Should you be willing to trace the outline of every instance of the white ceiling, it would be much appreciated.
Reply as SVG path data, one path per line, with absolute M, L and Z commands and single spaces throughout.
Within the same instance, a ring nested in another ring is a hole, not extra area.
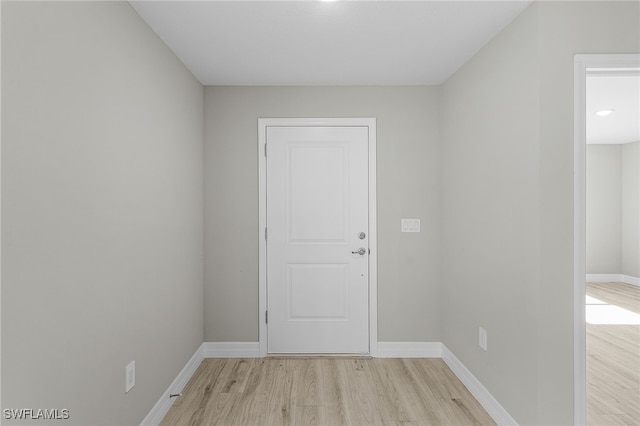
M 276 1 L 265 0 L 259 1 L 178 1 L 130 0 L 133 7 L 204 85 L 436 85 L 445 81 L 484 45 L 507 25 L 530 4 L 532 0 L 472 1 L 397 0 L 320 2 L 308 0 Z
M 328 2 L 309 0 L 272 1 L 216 0 L 129 0 L 140 15 L 204 85 L 437 85 L 443 83 L 484 45 L 504 28 L 530 4 L 532 0 L 472 1 L 450 0 L 379 0 L 375 1 L 351 0 Z M 640 76 L 610 75 L 601 73 L 587 78 L 587 143 L 624 143 L 640 140 Z M 606 117 L 597 117 L 595 111 L 611 107 L 617 111 Z
M 587 91 L 586 104 L 587 126 L 587 144 L 622 144 L 640 140 L 640 73 L 621 73 L 623 74 L 599 73 L 587 76 Z M 615 111 L 610 115 L 602 117 L 596 115 L 597 110 L 614 109 Z

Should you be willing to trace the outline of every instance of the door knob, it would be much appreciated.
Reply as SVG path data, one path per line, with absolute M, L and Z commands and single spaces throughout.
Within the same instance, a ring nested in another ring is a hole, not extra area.
M 361 248 L 356 251 L 352 251 L 352 254 L 356 254 L 363 255 L 366 253 L 366 249 L 365 248 Z

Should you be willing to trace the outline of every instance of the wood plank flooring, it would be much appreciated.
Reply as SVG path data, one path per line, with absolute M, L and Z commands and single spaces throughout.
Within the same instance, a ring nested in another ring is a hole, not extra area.
M 640 425 L 640 325 L 632 324 L 587 324 L 587 425 Z M 607 304 L 618 306 L 629 311 L 640 314 L 640 287 L 619 283 L 587 283 L 587 295 Z
M 495 423 L 441 359 L 383 359 L 336 357 L 270 357 L 259 359 L 205 359 L 163 420 L 162 425 L 406 425 L 494 425 Z

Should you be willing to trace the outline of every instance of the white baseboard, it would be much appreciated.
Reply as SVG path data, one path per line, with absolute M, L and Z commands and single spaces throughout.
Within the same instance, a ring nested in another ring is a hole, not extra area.
M 259 342 L 205 342 L 203 345 L 203 358 L 259 358 L 263 356 L 260 351 Z
M 181 393 L 184 387 L 193 375 L 203 359 L 203 345 L 201 345 L 194 354 L 169 387 L 163 394 L 148 414 L 141 422 L 141 426 L 154 426 L 159 425 L 173 403 L 173 399 L 170 398 L 170 394 Z
M 621 274 L 586 274 L 586 281 L 589 282 L 622 282 L 621 279 Z
M 498 425 L 510 426 L 519 424 L 511 416 L 481 383 L 455 356 L 443 343 L 442 348 L 442 358 L 452 371 L 478 401 Z
M 620 282 L 636 286 L 640 286 L 640 278 L 627 275 L 623 274 L 586 274 L 586 282 Z
M 640 277 L 636 277 L 625 275 L 623 275 L 622 278 L 622 282 L 625 283 L 636 286 L 640 286 Z
M 438 342 L 378 342 L 378 351 L 376 357 L 381 358 L 441 358 L 442 354 L 442 343 Z

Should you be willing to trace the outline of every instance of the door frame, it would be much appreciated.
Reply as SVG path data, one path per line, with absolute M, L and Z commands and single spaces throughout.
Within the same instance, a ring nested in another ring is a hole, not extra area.
M 259 185 L 259 213 L 258 230 L 259 252 L 259 290 L 258 307 L 259 329 L 259 354 L 264 357 L 268 354 L 268 347 L 267 343 L 268 335 L 265 314 L 267 307 L 267 251 L 265 233 L 267 222 L 267 210 L 266 153 L 265 148 L 267 127 L 274 127 L 368 127 L 368 175 L 369 197 L 368 201 L 369 219 L 369 242 L 370 246 L 369 269 L 369 355 L 375 357 L 378 352 L 377 325 L 377 208 L 376 195 L 377 191 L 376 180 L 376 118 L 258 118 L 258 163 Z
M 585 315 L 586 277 L 586 104 L 586 77 L 589 69 L 611 69 L 640 68 L 640 54 L 580 54 L 574 56 L 574 277 L 573 281 L 574 293 L 574 425 L 586 425 L 586 319 Z

